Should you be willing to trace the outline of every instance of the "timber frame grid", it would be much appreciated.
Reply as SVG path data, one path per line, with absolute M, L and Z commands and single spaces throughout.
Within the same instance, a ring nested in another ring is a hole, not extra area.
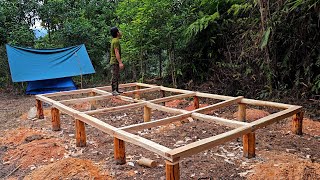
M 303 110 L 301 106 L 291 105 L 280 103 L 243 98 L 242 96 L 234 97 L 190 91 L 140 83 L 130 83 L 128 84 L 121 84 L 119 88 L 129 88 L 135 87 L 135 90 L 125 92 L 116 98 L 132 103 L 131 104 L 82 112 L 69 107 L 66 105 L 81 102 L 89 102 L 94 105 L 97 100 L 102 100 L 113 97 L 111 93 L 106 91 L 112 88 L 109 86 L 46 94 L 36 95 L 37 114 L 38 118 L 44 118 L 42 102 L 51 105 L 52 126 L 52 130 L 56 131 L 60 130 L 60 111 L 72 116 L 75 120 L 76 134 L 76 146 L 81 147 L 86 146 L 86 142 L 85 123 L 94 127 L 114 137 L 114 157 L 117 164 L 126 164 L 125 151 L 125 142 L 127 142 L 140 146 L 165 158 L 166 166 L 166 179 L 180 179 L 179 162 L 184 158 L 211 148 L 242 136 L 243 140 L 243 156 L 249 158 L 255 157 L 255 130 L 261 128 L 288 117 L 293 116 L 292 125 L 292 132 L 298 135 L 302 135 L 302 130 Z M 161 145 L 152 141 L 129 132 L 160 126 L 185 119 L 189 117 L 200 120 L 212 122 L 234 128 L 234 129 L 218 135 L 207 138 L 173 149 Z M 136 108 L 139 107 L 144 107 L 144 122 L 123 127 L 117 128 L 106 123 L 90 115 L 98 113 L 105 113 L 109 112 L 122 111 L 129 108 Z M 245 121 L 246 113 L 246 105 L 274 107 L 282 110 L 278 112 L 249 123 Z M 234 104 L 238 104 L 238 121 L 225 119 L 205 114 L 205 112 L 225 107 Z M 195 110 L 190 111 L 168 107 L 155 103 L 167 102 L 175 99 L 193 97 Z M 174 114 L 174 116 L 167 117 L 162 119 L 150 121 L 151 113 L 152 110 L 158 110 Z M 145 101 L 140 99 L 140 93 L 159 91 L 162 98 Z M 89 97 L 56 101 L 50 98 L 60 96 L 81 94 L 88 93 Z M 199 97 L 221 100 L 221 102 L 211 105 L 205 107 L 199 108 Z M 165 91 L 181 94 L 165 97 Z M 125 96 L 134 94 L 135 98 Z

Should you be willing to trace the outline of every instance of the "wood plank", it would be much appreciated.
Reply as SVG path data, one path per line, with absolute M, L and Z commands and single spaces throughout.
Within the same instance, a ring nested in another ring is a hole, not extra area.
M 179 89 L 171 88 L 160 86 L 160 89 L 166 91 L 178 93 L 184 93 L 182 94 L 189 93 L 194 93 L 194 91 L 185 90 Z
M 200 108 L 196 109 L 190 112 L 204 113 L 202 112 L 204 112 L 213 110 L 228 106 L 236 103 L 239 103 L 243 97 L 244 96 L 241 96 L 221 102 L 215 104 Z
M 159 87 L 161 86 L 148 84 L 142 83 L 136 83 L 137 86 L 146 87 L 152 88 L 153 87 Z
M 136 83 L 128 83 L 124 84 L 119 84 L 119 88 L 126 88 L 136 86 Z M 111 90 L 111 86 L 103 86 L 99 87 L 96 87 L 96 89 L 105 90 Z
M 113 96 L 111 93 L 109 94 L 107 94 L 99 96 L 88 97 L 82 98 L 71 99 L 59 101 L 58 102 L 65 104 L 65 105 L 78 103 L 80 102 L 84 102 L 100 100 L 106 99 Z
M 106 108 L 100 109 L 95 110 L 85 111 L 82 113 L 89 114 L 95 114 L 100 113 L 115 112 L 120 111 L 125 109 L 136 108 L 141 107 L 147 104 L 145 103 L 147 102 L 141 102 L 137 103 L 130 104 L 119 106 Z
M 294 106 L 294 107 L 278 112 L 262 118 L 253 122 L 250 123 L 250 125 L 252 125 L 254 130 L 264 127 L 277 121 L 284 119 L 293 115 L 297 113 L 302 111 L 302 107 L 300 106 Z
M 194 93 L 189 93 L 185 94 L 182 94 L 170 96 L 165 97 L 151 100 L 147 102 L 156 103 L 165 102 L 177 99 L 180 99 L 194 96 L 196 94 Z
M 146 149 L 159 155 L 170 161 L 174 161 L 171 158 L 166 156 L 166 153 L 171 150 L 171 149 L 149 140 L 139 136 L 129 133 L 119 129 L 120 130 L 115 131 L 114 136 L 117 138 L 125 141 L 136 145 Z
M 246 125 L 230 131 L 211 137 L 197 141 L 181 147 L 172 150 L 167 152 L 166 155 L 172 159 L 188 157 L 194 154 L 198 153 L 229 141 L 238 137 L 244 134 L 246 134 L 252 132 L 252 128 L 250 125 Z
M 196 96 L 206 98 L 208 98 L 222 100 L 227 100 L 235 98 L 231 96 L 227 96 L 214 94 L 206 93 L 198 92 L 197 91 Z
M 142 93 L 151 92 L 160 90 L 160 88 L 158 87 L 155 87 L 151 88 L 139 89 L 131 91 L 123 92 L 124 95 L 134 94 L 139 93 L 139 94 Z
M 248 123 L 232 120 L 230 120 L 218 117 L 212 116 L 207 115 L 198 113 L 192 113 L 191 117 L 195 119 L 198 119 L 203 121 L 212 122 L 222 125 L 228 126 L 229 127 L 233 127 L 235 128 L 243 126 L 250 124 Z
M 134 131 L 145 129 L 159 126 L 167 124 L 181 120 L 182 120 L 191 116 L 191 113 L 187 113 L 185 114 L 181 114 L 174 116 L 168 117 L 161 119 L 148 122 L 147 122 L 136 124 L 131 125 L 119 128 L 119 129 L 127 131 L 131 131 L 129 132 L 136 130 Z
M 258 106 L 262 106 L 273 107 L 283 109 L 285 109 L 290 108 L 295 106 L 293 105 L 292 105 L 280 103 L 265 101 L 257 100 L 249 99 L 243 98 L 245 99 L 242 99 L 241 103 L 253 105 Z
M 89 89 L 83 89 L 68 91 L 64 91 L 53 93 L 42 94 L 42 96 L 49 97 L 54 97 L 58 96 L 71 95 L 77 94 L 86 93 L 92 92 L 92 88 L 87 88 Z
M 98 94 L 105 95 L 112 95 L 112 93 L 102 90 L 95 88 L 93 88 L 92 91 Z
M 163 106 L 160 105 L 147 102 L 147 104 L 146 105 L 151 108 L 157 110 L 161 111 L 175 114 L 187 113 L 190 112 L 185 110 L 179 109 L 171 108 Z
M 80 111 L 75 110 L 67 106 L 60 103 L 49 98 L 42 95 L 36 95 L 36 99 L 43 101 L 49 104 L 53 107 L 54 107 L 67 114 L 71 116 L 75 116 L 73 115 L 80 113 Z

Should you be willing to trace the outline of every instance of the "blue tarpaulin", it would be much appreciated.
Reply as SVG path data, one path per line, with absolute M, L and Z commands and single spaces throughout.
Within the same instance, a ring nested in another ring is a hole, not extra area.
M 62 91 L 76 90 L 77 89 L 71 77 L 67 77 L 63 78 L 60 78 L 44 80 L 32 81 L 28 82 L 28 85 L 26 90 L 26 94 L 30 94 L 32 95 L 39 94 L 52 93 Z
M 81 75 L 95 73 L 93 66 L 84 45 L 75 46 L 66 48 L 52 49 L 38 49 L 24 48 L 8 45 L 6 45 L 8 59 L 11 73 L 12 81 L 15 82 L 29 82 L 27 90 L 28 93 L 28 88 L 33 90 L 36 85 L 40 89 L 49 89 L 54 90 L 51 92 L 60 91 L 59 89 L 64 89 L 67 81 L 70 88 L 71 83 L 73 84 L 71 77 Z M 52 82 L 47 82 L 50 80 Z M 76 87 L 74 85 L 73 89 Z

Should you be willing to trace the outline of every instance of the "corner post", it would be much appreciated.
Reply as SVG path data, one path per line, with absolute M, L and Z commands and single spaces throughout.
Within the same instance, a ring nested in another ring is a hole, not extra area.
M 255 133 L 253 132 L 251 133 L 250 133 L 243 135 L 243 156 L 247 158 L 251 158 L 255 157 Z
M 97 103 L 97 101 L 95 100 L 91 100 L 90 102 L 91 106 L 95 106 Z M 96 92 L 92 92 L 94 91 L 90 92 L 89 93 L 89 97 L 92 97 L 96 96 Z
M 79 147 L 85 147 L 86 145 L 86 138 L 85 127 L 85 123 L 77 119 L 75 120 L 76 126 L 76 146 Z
M 166 160 L 165 163 L 166 161 L 166 180 L 179 180 L 180 178 L 180 174 L 179 161 L 175 163 L 173 163 L 169 161 Z
M 304 112 L 302 111 L 300 112 L 296 113 L 298 114 L 293 115 L 292 124 L 292 132 L 297 135 L 301 135 L 303 134 L 302 131 L 303 120 Z
M 61 127 L 60 120 L 60 114 L 58 109 L 53 107 L 51 109 L 51 115 L 52 119 L 51 117 L 52 123 L 52 130 L 55 131 L 59 131 L 61 129 L 60 125 Z
M 119 139 L 115 137 L 114 140 L 114 157 L 116 164 L 121 165 L 125 164 L 126 163 L 125 148 L 125 143 L 124 141 Z
M 44 119 L 43 108 L 43 106 L 42 101 L 41 101 L 37 99 L 36 100 L 37 115 L 37 118 L 40 119 Z

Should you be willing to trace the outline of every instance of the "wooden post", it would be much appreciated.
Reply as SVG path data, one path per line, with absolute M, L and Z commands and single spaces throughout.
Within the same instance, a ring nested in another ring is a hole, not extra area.
M 59 131 L 61 129 L 60 126 L 60 114 L 58 109 L 53 107 L 54 108 L 51 108 L 52 125 L 52 130 L 55 131 Z
M 164 161 L 166 162 L 166 180 L 179 180 L 180 178 L 179 162 L 175 163 L 175 164 L 168 161 Z
M 124 141 L 117 138 L 114 138 L 114 156 L 116 164 L 117 164 L 121 165 L 126 163 L 125 150 L 125 145 Z
M 146 106 L 144 106 L 144 117 L 143 115 L 144 119 L 144 122 L 149 122 L 151 118 L 151 108 L 150 108 Z
M 294 115 L 293 114 L 292 127 L 292 131 L 294 134 L 301 135 L 303 134 L 302 131 L 303 120 L 304 112 L 302 111 L 298 113 Z
M 249 158 L 251 158 L 255 157 L 255 133 L 253 132 L 251 133 L 250 133 L 243 135 L 243 156 Z
M 194 108 L 197 109 L 199 108 L 199 98 L 196 96 L 194 96 Z
M 238 120 L 245 122 L 246 122 L 246 104 L 240 103 L 239 102 L 238 109 Z
M 86 138 L 85 127 L 85 123 L 77 119 L 76 120 L 76 146 L 79 147 L 85 147 L 86 145 Z
M 135 99 L 140 99 L 140 94 L 139 96 L 140 93 L 139 92 L 135 92 Z M 140 88 L 140 86 L 136 86 L 136 90 L 139 90 Z
M 165 91 L 164 90 L 160 90 L 161 96 L 161 98 L 164 98 L 165 96 Z M 165 102 L 161 103 L 165 106 Z
M 43 105 L 41 101 L 37 99 L 36 101 L 37 113 L 37 118 L 39 119 L 43 119 L 44 118 L 43 109 Z
M 91 100 L 90 102 L 91 106 L 95 106 L 97 102 L 95 101 L 97 100 Z M 89 96 L 91 97 L 96 96 L 96 92 L 89 92 Z

